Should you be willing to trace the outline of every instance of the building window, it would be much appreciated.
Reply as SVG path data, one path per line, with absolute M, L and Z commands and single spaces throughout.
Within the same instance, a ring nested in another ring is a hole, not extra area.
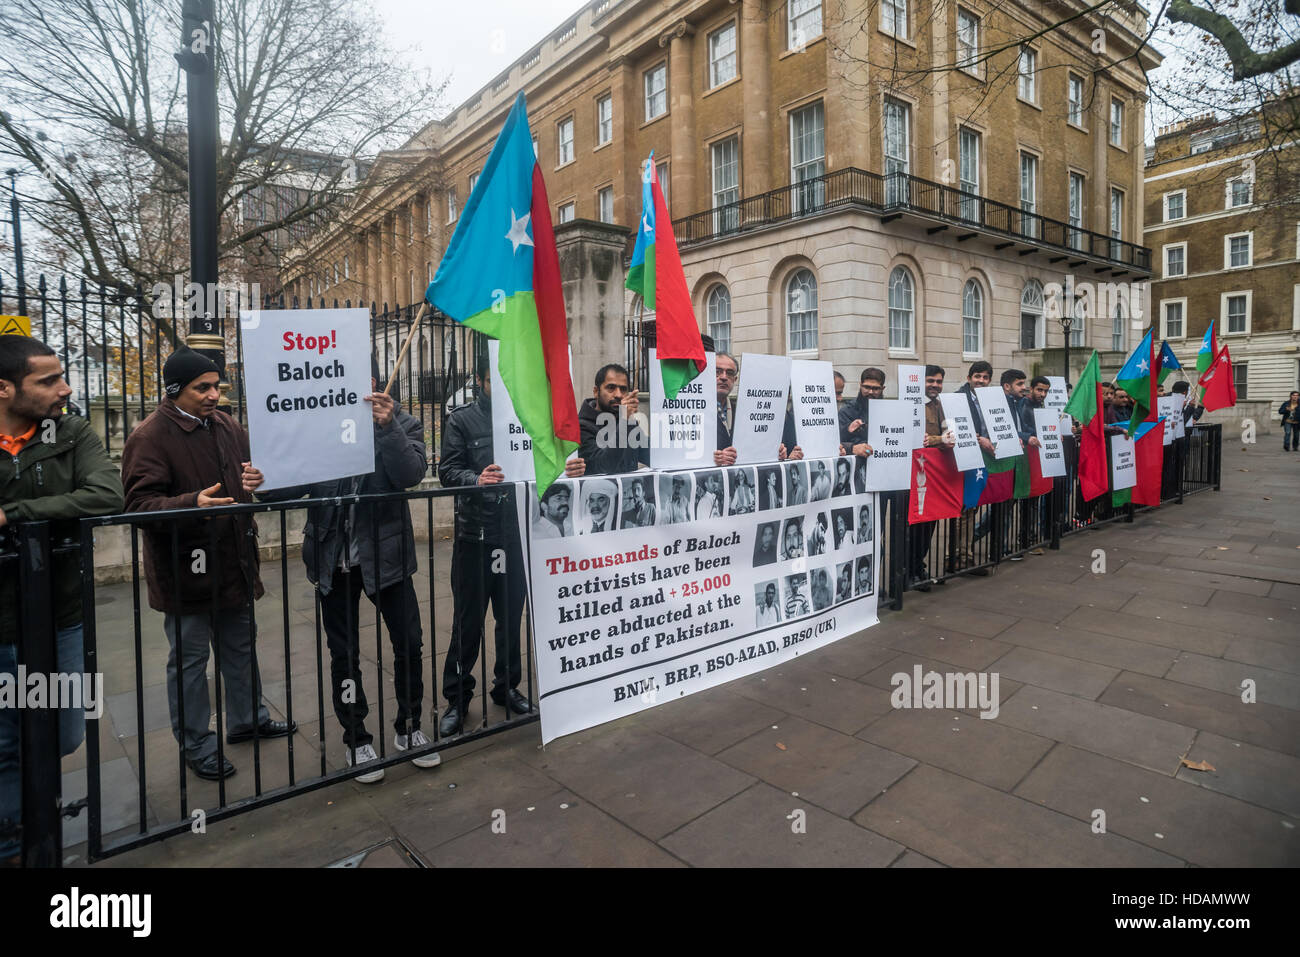
M 332 266 L 333 285 L 336 286 L 340 283 L 340 270 L 339 265 L 336 261 Z
M 959 7 L 957 11 L 957 27 L 956 31 L 957 47 L 957 66 L 967 72 L 978 75 L 980 71 L 978 60 L 979 56 L 979 42 L 980 22 L 978 17 L 971 12 Z
M 1072 248 L 1079 249 L 1083 247 L 1083 229 L 1084 189 L 1085 183 L 1083 175 L 1070 171 L 1068 185 L 1068 208 L 1070 231 L 1069 243 Z
M 1247 267 L 1252 265 L 1252 234 L 1248 232 L 1225 236 L 1225 269 Z
M 903 266 L 898 266 L 891 272 L 888 291 L 889 329 L 888 349 L 910 352 L 914 349 L 914 283 L 909 270 Z
M 1185 215 L 1185 190 L 1164 194 L 1164 221 L 1182 220 Z
M 1024 350 L 1043 349 L 1044 302 L 1042 285 L 1036 280 L 1030 280 L 1023 289 L 1021 301 L 1021 321 L 1020 348 Z
M 1084 347 L 1086 336 L 1086 312 L 1080 308 L 1078 299 L 1073 302 L 1066 298 L 1064 305 L 1072 319 L 1069 337 L 1071 348 Z
M 1186 243 L 1165 246 L 1164 278 L 1174 278 L 1186 275 Z
M 598 190 L 598 200 L 599 218 L 601 222 L 608 223 L 614 223 L 614 212 L 613 191 L 612 187 L 606 187 Z
M 1110 144 L 1119 147 L 1123 147 L 1123 127 L 1124 105 L 1120 100 L 1112 99 L 1110 106 Z
M 1248 363 L 1242 362 L 1240 363 L 1233 363 L 1233 383 L 1236 396 L 1238 400 L 1244 400 L 1248 399 L 1248 383 L 1247 379 L 1248 367 Z
M 433 207 L 432 198 L 426 200 L 425 207 L 425 213 L 426 217 L 425 226 L 425 231 L 426 235 L 431 235 L 432 231 L 432 224 L 434 219 L 433 214 Z
M 448 223 L 454 222 L 457 218 L 458 214 L 457 205 L 457 196 L 455 187 L 450 187 L 447 191 Z
M 1226 208 L 1230 209 L 1250 205 L 1252 200 L 1252 187 L 1250 181 L 1243 177 L 1228 180 L 1226 195 L 1227 204 Z
M 611 141 L 613 130 L 613 115 L 612 96 L 606 95 L 599 98 L 597 102 L 597 144 L 600 145 Z
M 472 197 L 477 183 L 480 177 L 480 173 L 477 172 L 470 175 L 469 179 L 467 196 Z
M 979 189 L 980 137 L 978 133 L 962 127 L 959 131 L 959 187 L 963 194 L 960 201 L 960 215 L 965 219 L 978 221 L 980 217 Z
M 787 284 L 786 309 L 788 336 L 788 350 L 792 352 L 815 350 L 817 346 L 818 304 L 818 292 L 816 279 L 808 269 L 801 269 L 793 274 Z
M 568 202 L 559 207 L 558 221 L 562 223 L 572 222 L 575 218 L 576 212 L 576 204 L 573 202 Z
M 908 38 L 907 0 L 881 0 L 881 30 L 898 38 Z
M 713 340 L 715 352 L 729 352 L 731 345 L 731 298 L 728 290 L 724 285 L 718 284 L 711 289 L 707 298 L 707 319 L 708 333 Z
M 791 181 L 796 186 L 793 197 L 795 213 L 802 213 L 821 208 L 824 203 L 825 181 L 825 149 L 824 106 L 819 102 L 791 113 L 790 118 L 792 170 Z
M 710 87 L 716 87 L 733 79 L 737 74 L 736 25 L 734 20 L 708 36 Z
M 1038 158 L 1034 155 L 1026 152 L 1020 152 L 1020 189 L 1021 231 L 1025 236 L 1035 237 L 1039 236 L 1039 222 L 1036 215 L 1037 177 Z
M 350 277 L 350 257 L 346 253 L 343 259 L 343 276 L 344 280 L 348 280 Z
M 1125 351 L 1125 315 L 1122 301 L 1116 303 L 1112 320 L 1112 336 L 1111 347 L 1112 351 L 1121 352 Z
M 1123 257 L 1122 250 L 1123 217 L 1124 195 L 1122 190 L 1113 187 L 1110 192 L 1110 229 L 1111 243 L 1110 258 L 1120 261 Z
M 574 157 L 574 120 L 571 116 L 557 123 L 558 157 L 558 165 L 562 166 L 573 161 Z
M 739 199 L 739 163 L 738 138 L 734 136 L 714 144 L 711 149 L 712 163 L 712 206 L 716 211 L 714 215 L 714 232 L 724 232 L 736 229 L 739 222 L 739 208 L 734 205 Z
M 978 355 L 982 353 L 982 331 L 983 299 L 982 290 L 978 282 L 972 279 L 966 282 L 963 292 L 962 309 L 963 355 Z
M 821 35 L 823 30 L 821 0 L 787 0 L 788 20 L 788 49 L 793 50 L 802 48 L 813 39 Z
M 1020 51 L 1018 69 L 1018 97 L 1030 103 L 1037 103 L 1036 86 L 1037 52 L 1028 46 L 1023 46 Z
M 883 138 L 884 170 L 886 177 L 886 203 L 906 203 L 908 194 L 907 177 L 909 170 L 910 108 L 900 101 L 887 97 L 884 102 L 884 134 Z
M 667 63 L 660 63 L 645 73 L 644 77 L 645 117 L 648 122 L 667 113 L 666 77 L 667 71 Z
M 665 206 L 671 209 L 669 205 L 670 200 L 669 191 L 669 175 L 670 171 L 668 162 L 656 163 L 656 173 L 664 198 Z
M 1221 311 L 1222 315 L 1221 326 L 1227 334 L 1244 334 L 1249 332 L 1250 317 L 1249 312 L 1249 301 L 1250 297 L 1248 293 L 1223 293 L 1222 298 Z
M 1180 339 L 1184 337 L 1184 318 L 1185 300 L 1162 302 L 1163 316 L 1162 338 L 1169 339 Z
M 532 144 L 534 156 L 535 160 L 539 158 L 539 140 L 537 136 L 532 136 Z
M 1068 109 L 1068 122 L 1077 126 L 1083 126 L 1083 94 L 1084 84 L 1082 78 L 1073 74 L 1069 74 L 1067 81 Z

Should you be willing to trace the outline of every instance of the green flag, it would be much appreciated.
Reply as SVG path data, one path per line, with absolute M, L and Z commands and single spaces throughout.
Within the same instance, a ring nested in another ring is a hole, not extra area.
M 1083 425 L 1087 425 L 1098 411 L 1097 402 L 1097 386 L 1100 382 L 1099 354 L 1094 349 L 1063 411 L 1072 416 Z

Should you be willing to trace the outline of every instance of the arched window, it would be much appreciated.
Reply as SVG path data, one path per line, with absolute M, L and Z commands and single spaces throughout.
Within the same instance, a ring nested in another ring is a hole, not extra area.
M 786 313 L 788 336 L 788 352 L 816 350 L 818 335 L 818 294 L 817 281 L 810 270 L 800 269 L 793 274 L 787 283 L 786 296 Z
M 1112 323 L 1112 337 L 1111 350 L 1119 352 L 1125 351 L 1125 318 L 1123 301 L 1116 301 Z
M 962 307 L 962 315 L 963 353 L 969 355 L 978 355 L 982 353 L 983 294 L 979 283 L 972 278 L 966 282 L 963 292 Z
M 905 266 L 898 266 L 892 272 L 889 280 L 888 297 L 889 319 L 889 348 L 911 352 L 914 348 L 914 283 L 910 272 Z
M 707 297 L 707 318 L 708 334 L 713 338 L 715 351 L 720 352 L 729 352 L 731 347 L 731 299 L 727 287 L 719 283 L 711 289 Z
M 1038 280 L 1030 280 L 1024 287 L 1021 300 L 1021 325 L 1020 346 L 1022 350 L 1043 349 L 1044 322 L 1043 289 Z

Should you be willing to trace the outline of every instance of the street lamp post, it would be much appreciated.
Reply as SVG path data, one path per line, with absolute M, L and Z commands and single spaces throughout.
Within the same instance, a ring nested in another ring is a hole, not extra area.
M 18 300 L 17 311 L 18 315 L 27 315 L 27 309 L 20 216 L 20 210 L 19 201 L 16 194 L 16 180 L 17 170 L 12 168 L 6 171 L 10 178 L 11 184 L 11 199 L 10 203 L 14 238 L 16 279 Z
M 1070 378 L 1070 354 L 1071 344 L 1070 340 L 1073 321 L 1072 315 L 1068 313 L 1063 313 L 1060 318 L 1059 321 L 1063 331 L 1064 341 L 1064 374 L 1066 385 L 1068 390 Z

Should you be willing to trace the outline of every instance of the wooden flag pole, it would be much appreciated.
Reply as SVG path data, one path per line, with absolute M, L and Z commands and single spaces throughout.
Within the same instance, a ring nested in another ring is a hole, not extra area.
M 389 376 L 389 380 L 382 394 L 387 398 L 392 387 L 396 375 L 410 348 L 411 344 L 420 325 L 429 308 L 427 300 L 425 301 L 415 319 L 411 329 L 399 353 L 394 367 L 393 374 Z

